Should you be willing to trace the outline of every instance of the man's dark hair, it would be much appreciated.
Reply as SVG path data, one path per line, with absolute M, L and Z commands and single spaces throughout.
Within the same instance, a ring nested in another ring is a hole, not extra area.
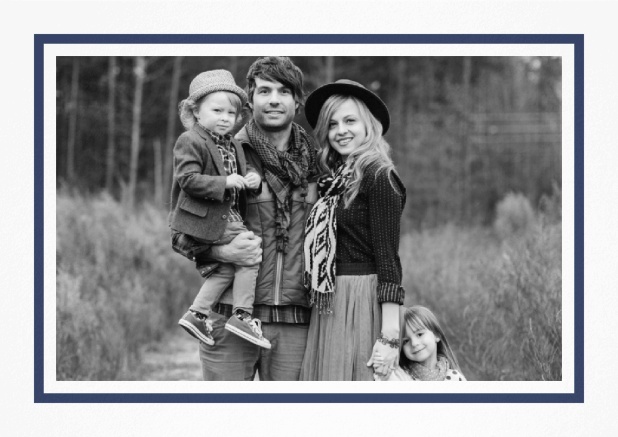
M 253 96 L 256 86 L 255 78 L 270 81 L 277 81 L 291 89 L 295 99 L 299 104 L 303 105 L 306 97 L 303 87 L 303 72 L 287 57 L 278 57 L 273 56 L 269 57 L 260 57 L 251 65 L 246 76 L 247 84 L 245 89 L 248 95 L 249 103 L 253 103 Z

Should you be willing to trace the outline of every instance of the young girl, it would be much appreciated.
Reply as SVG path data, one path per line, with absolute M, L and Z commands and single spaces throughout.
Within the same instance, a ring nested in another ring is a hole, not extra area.
M 197 254 L 216 244 L 226 244 L 239 234 L 247 231 L 240 213 L 245 202 L 245 190 L 259 188 L 262 179 L 246 162 L 243 149 L 230 135 L 240 118 L 242 109 L 247 100 L 246 92 L 236 85 L 230 72 L 223 70 L 210 70 L 195 76 L 189 87 L 189 97 L 179 104 L 180 117 L 187 131 L 180 135 L 174 147 L 174 179 L 172 188 L 169 221 L 172 232 L 172 243 L 174 250 L 194 260 Z M 212 327 L 209 317 L 211 308 L 233 281 L 234 313 L 225 325 L 225 329 L 259 346 L 270 349 L 270 342 L 262 336 L 260 320 L 252 318 L 255 287 L 259 266 L 243 266 L 221 263 L 216 271 L 207 278 L 190 308 L 178 322 L 189 334 L 207 345 L 213 346 Z
M 398 365 L 386 380 L 391 381 L 467 381 L 461 372 L 456 358 L 442 329 L 435 315 L 428 308 L 421 306 L 413 306 L 402 310 L 402 348 Z M 378 354 L 373 358 L 378 363 L 382 362 L 382 357 Z
M 305 282 L 310 291 L 310 299 L 314 307 L 311 316 L 307 343 L 300 380 L 342 381 L 373 380 L 373 369 L 366 364 L 374 351 L 379 351 L 384 359 L 383 370 L 399 357 L 399 307 L 403 301 L 404 293 L 401 287 L 401 265 L 398 253 L 401 214 L 405 203 L 405 189 L 396 172 L 390 156 L 390 147 L 383 137 L 388 129 L 390 121 L 387 107 L 378 96 L 358 83 L 347 79 L 319 87 L 306 100 L 305 111 L 308 122 L 314 128 L 319 147 L 319 164 L 323 175 L 318 184 L 321 197 L 311 211 L 306 227 L 305 250 Z

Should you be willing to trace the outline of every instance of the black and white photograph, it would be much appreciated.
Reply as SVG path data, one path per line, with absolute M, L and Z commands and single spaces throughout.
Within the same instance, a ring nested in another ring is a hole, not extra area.
M 56 58 L 56 380 L 65 381 L 400 381 L 562 381 L 562 58 L 558 56 L 61 56 Z

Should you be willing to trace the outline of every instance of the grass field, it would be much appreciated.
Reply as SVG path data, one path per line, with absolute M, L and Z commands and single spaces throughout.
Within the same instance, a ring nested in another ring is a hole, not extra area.
M 407 291 L 405 305 L 419 304 L 427 306 L 436 313 L 454 348 L 465 375 L 474 380 L 561 380 L 561 372 L 561 229 L 559 224 L 538 226 L 524 235 L 501 241 L 491 231 L 483 229 L 461 229 L 450 226 L 437 230 L 408 234 L 402 238 L 401 254 L 404 273 L 403 285 Z
M 470 380 L 561 380 L 561 228 L 559 216 L 559 202 L 539 213 L 522 206 L 521 199 L 511 201 L 498 212 L 495 228 L 466 228 L 451 226 L 402 234 L 400 250 L 406 293 L 406 305 L 421 304 L 429 307 L 437 314 L 456 352 L 464 373 Z M 139 358 L 144 345 L 161 339 L 177 328 L 176 323 L 194 297 L 201 279 L 191 263 L 171 251 L 165 211 L 145 203 L 132 213 L 106 194 L 93 197 L 59 192 L 57 196 L 57 323 L 56 328 L 57 380 L 114 380 L 128 374 Z
M 164 334 L 175 328 L 176 322 L 188 307 L 200 285 L 200 276 L 189 261 L 172 252 L 165 212 L 148 204 L 143 205 L 136 213 L 130 213 L 118 203 L 104 194 L 93 198 L 59 193 L 57 197 L 57 336 L 57 380 L 112 380 L 134 363 L 142 345 L 162 338 Z

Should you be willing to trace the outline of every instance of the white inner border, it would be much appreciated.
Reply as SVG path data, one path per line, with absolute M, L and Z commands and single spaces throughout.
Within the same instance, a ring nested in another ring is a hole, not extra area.
M 573 393 L 574 387 L 574 218 L 574 46 L 569 44 L 542 45 L 538 44 L 343 44 L 283 44 L 279 45 L 249 44 L 96 44 L 90 45 L 48 44 L 44 50 L 44 168 L 45 174 L 44 187 L 44 284 L 45 314 L 44 333 L 45 352 L 44 363 L 44 393 L 51 393 Z M 464 384 L 413 383 L 409 384 L 377 384 L 370 382 L 173 382 L 116 381 L 108 382 L 93 381 L 56 382 L 55 315 L 56 283 L 55 272 L 56 246 L 56 56 L 133 56 L 137 55 L 152 56 L 253 56 L 274 55 L 299 56 L 562 56 L 562 128 L 563 255 L 562 264 L 563 382 L 481 382 L 471 381 Z

